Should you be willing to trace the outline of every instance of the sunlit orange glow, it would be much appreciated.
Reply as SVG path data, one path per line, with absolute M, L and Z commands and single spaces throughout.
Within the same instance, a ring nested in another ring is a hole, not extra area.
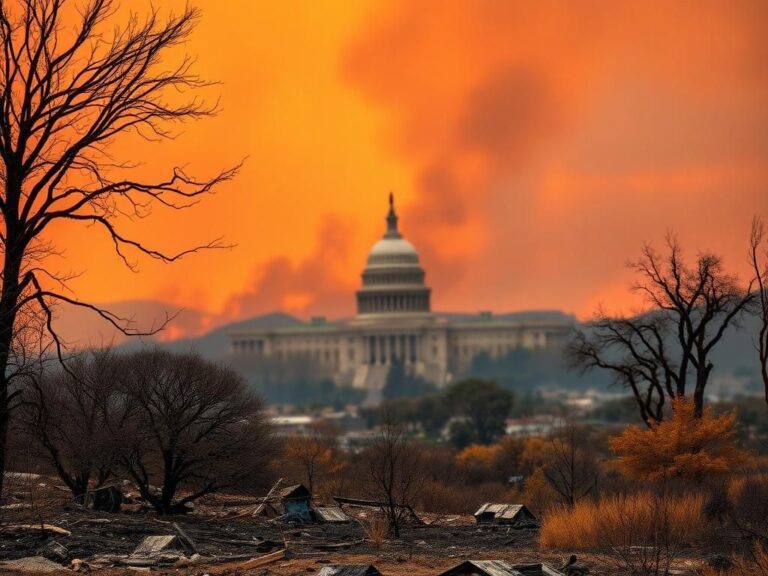
M 117 144 L 114 154 L 144 162 L 141 169 L 155 175 L 176 164 L 201 177 L 246 159 L 241 175 L 198 206 L 181 213 L 157 208 L 149 218 L 124 225 L 156 246 L 174 249 L 222 236 L 236 247 L 192 256 L 170 266 L 139 258 L 140 274 L 125 269 L 100 231 L 75 227 L 56 229 L 54 241 L 65 250 L 61 270 L 84 273 L 70 284 L 80 298 L 101 302 L 151 299 L 203 312 L 178 323 L 165 339 L 198 333 L 224 322 L 280 309 L 304 316 L 353 314 L 353 295 L 368 248 L 382 232 L 387 192 L 395 191 L 403 230 L 421 251 L 437 310 L 556 308 L 587 316 L 599 302 L 616 309 L 631 306 L 625 262 L 648 240 L 660 242 L 673 229 L 691 253 L 707 248 L 723 255 L 729 268 L 745 276 L 749 222 L 756 212 L 768 217 L 768 8 L 766 2 L 489 2 L 260 2 L 234 1 L 199 3 L 203 17 L 185 50 L 197 57 L 196 71 L 204 78 L 221 82 L 204 93 L 222 106 L 218 117 L 183 126 L 176 140 L 153 145 L 132 137 Z M 184 0 L 162 2 L 162 10 L 182 9 Z M 77 327 L 93 334 L 98 323 Z M 130 2 L 137 11 L 150 3 Z

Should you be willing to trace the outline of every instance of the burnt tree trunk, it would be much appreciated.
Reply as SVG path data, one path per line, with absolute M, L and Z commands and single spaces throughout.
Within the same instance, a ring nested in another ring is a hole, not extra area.
M 6 187 L 6 200 L 4 210 L 4 216 L 6 225 L 5 236 L 5 250 L 3 266 L 2 291 L 0 298 L 0 496 L 2 496 L 3 484 L 7 461 L 7 445 L 11 408 L 11 375 L 8 370 L 12 352 L 13 338 L 17 312 L 17 305 L 21 294 L 20 277 L 24 249 L 24 245 L 18 219 L 18 200 L 21 194 L 21 187 L 13 184 L 15 179 L 8 173 Z

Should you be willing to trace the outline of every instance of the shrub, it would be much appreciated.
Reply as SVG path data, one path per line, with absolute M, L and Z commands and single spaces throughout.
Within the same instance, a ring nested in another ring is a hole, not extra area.
M 500 452 L 501 448 L 499 444 L 489 445 L 471 444 L 459 452 L 456 456 L 458 462 L 465 465 L 489 468 L 493 465 Z
M 560 503 L 560 498 L 558 494 L 550 484 L 541 468 L 537 468 L 525 481 L 522 498 L 522 502 L 536 515 L 540 517 Z
M 619 569 L 633 575 L 666 575 L 672 561 L 683 547 L 697 539 L 701 530 L 703 497 L 696 495 L 685 495 L 676 497 L 660 496 L 645 492 L 624 496 L 615 496 L 594 502 L 586 501 L 579 502 L 572 508 L 557 508 L 544 517 L 541 532 L 541 543 L 542 547 L 575 550 L 599 549 L 607 552 Z
M 736 437 L 736 413 L 726 413 L 716 417 L 708 407 L 700 418 L 696 416 L 694 402 L 685 398 L 673 399 L 673 417 L 644 429 L 631 424 L 621 434 L 610 441 L 611 447 L 619 458 L 618 467 L 626 477 L 641 480 L 660 480 L 678 478 L 700 481 L 713 476 L 729 474 L 733 467 L 746 462 L 747 454 L 738 448 Z

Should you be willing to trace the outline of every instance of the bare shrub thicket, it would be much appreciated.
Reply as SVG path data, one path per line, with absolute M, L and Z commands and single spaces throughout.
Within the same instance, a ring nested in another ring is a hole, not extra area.
M 548 483 L 566 505 L 571 506 L 585 498 L 590 496 L 596 491 L 601 473 L 601 467 L 596 455 L 590 436 L 590 431 L 588 427 L 568 422 L 552 432 L 549 436 L 541 470 Z
M 371 443 L 359 456 L 366 476 L 366 487 L 368 495 L 381 503 L 391 531 L 395 537 L 400 537 L 400 528 L 412 513 L 423 490 L 426 476 L 425 471 L 426 464 L 423 449 L 410 440 L 404 427 L 385 416 L 384 422 Z
M 117 359 L 109 349 L 83 352 L 68 360 L 67 370 L 57 369 L 40 375 L 25 386 L 16 420 L 23 435 L 29 442 L 28 447 L 56 473 L 76 498 L 82 497 L 90 487 L 102 485 L 115 470 L 117 462 L 110 426 L 117 417 L 116 396 L 116 383 L 119 375 Z
M 261 399 L 249 392 L 243 380 L 232 370 L 207 361 L 194 354 L 175 354 L 158 350 L 142 351 L 124 355 L 104 350 L 83 353 L 67 361 L 67 368 L 46 374 L 26 386 L 16 422 L 25 437 L 33 458 L 58 475 L 77 498 L 111 478 L 128 478 L 136 484 L 142 497 L 161 514 L 184 512 L 190 503 L 205 495 L 227 489 L 259 494 L 270 481 L 271 461 L 278 447 L 263 413 Z
M 4 488 L 6 495 L 5 504 L 0 510 L 0 527 L 6 524 L 16 524 L 20 523 L 40 525 L 48 522 L 52 515 L 59 511 L 64 500 L 61 492 L 53 490 L 48 478 L 33 472 L 21 472 L 15 471 L 33 469 L 34 456 L 28 451 L 16 449 L 13 454 L 14 458 L 9 461 L 15 469 L 6 473 Z
M 231 369 L 211 363 L 194 354 L 174 354 L 159 350 L 136 352 L 123 358 L 124 371 L 120 380 L 121 393 L 125 399 L 125 424 L 120 432 L 123 439 L 119 448 L 122 465 L 145 499 L 161 514 L 184 512 L 188 504 L 205 495 L 226 489 L 249 490 L 258 494 L 269 485 L 270 460 L 276 455 L 276 441 L 263 414 L 262 400 L 248 391 L 244 381 Z
M 685 547 L 697 541 L 701 531 L 703 498 L 697 495 L 666 496 L 645 492 L 626 495 L 620 495 L 601 499 L 597 502 L 585 501 L 579 502 L 572 508 L 563 508 L 551 511 L 545 518 L 541 530 L 541 545 L 547 548 L 571 550 L 606 550 L 618 569 L 634 576 L 647 575 L 661 576 L 667 574 L 672 562 Z
M 298 472 L 297 476 L 306 484 L 311 493 L 317 497 L 322 492 L 329 495 L 327 482 L 339 466 L 337 453 L 337 442 L 339 431 L 337 427 L 331 424 L 316 424 L 309 427 L 304 435 L 290 438 L 286 441 L 283 456 L 287 465 L 297 468 Z M 335 487 L 333 483 L 329 481 L 330 485 Z

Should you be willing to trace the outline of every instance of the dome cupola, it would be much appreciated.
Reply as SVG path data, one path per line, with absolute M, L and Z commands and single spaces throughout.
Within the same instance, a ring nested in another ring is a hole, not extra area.
M 385 234 L 370 250 L 362 276 L 363 286 L 357 293 L 358 316 L 377 314 L 422 314 L 430 312 L 430 289 L 424 285 L 424 271 L 419 262 L 419 256 L 413 245 L 403 238 L 398 228 L 398 217 L 395 210 L 393 194 L 389 195 L 389 211 L 386 218 L 387 226 Z

